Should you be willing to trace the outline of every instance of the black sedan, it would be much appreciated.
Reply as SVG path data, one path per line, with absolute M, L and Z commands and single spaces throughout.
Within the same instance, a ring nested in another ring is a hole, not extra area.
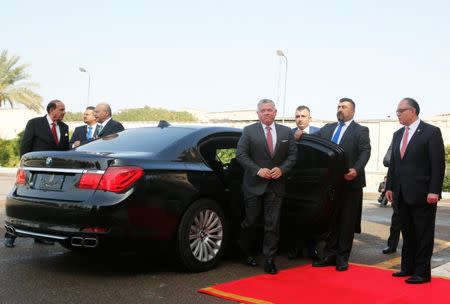
M 71 151 L 59 152 L 52 151 L 28 153 L 22 157 L 15 184 L 6 201 L 6 228 L 9 233 L 21 237 L 30 237 L 56 241 L 66 248 L 74 250 L 92 250 L 100 248 L 157 245 L 160 240 L 174 245 L 178 257 L 187 270 L 196 272 L 211 269 L 219 262 L 227 245 L 233 244 L 242 216 L 242 198 L 240 189 L 243 172 L 234 157 L 241 130 L 223 127 L 186 127 L 162 126 L 130 129 L 98 139 Z M 337 206 L 344 163 L 343 152 L 336 144 L 308 135 L 298 142 L 298 158 L 296 166 L 287 177 L 287 192 L 285 196 L 282 223 L 288 224 L 299 223 L 308 231 L 318 233 L 326 231 L 331 217 Z

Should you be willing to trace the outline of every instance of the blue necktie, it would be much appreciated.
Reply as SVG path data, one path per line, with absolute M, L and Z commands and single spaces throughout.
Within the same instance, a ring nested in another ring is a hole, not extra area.
M 87 139 L 92 139 L 92 126 L 88 126 Z
M 334 135 L 331 140 L 333 142 L 337 144 L 338 144 L 339 137 L 341 132 L 342 128 L 345 124 L 344 122 L 340 122 L 336 131 Z

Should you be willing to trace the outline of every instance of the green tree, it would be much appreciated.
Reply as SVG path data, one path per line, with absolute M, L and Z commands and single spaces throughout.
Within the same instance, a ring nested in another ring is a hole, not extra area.
M 41 103 L 42 99 L 40 95 L 33 91 L 33 89 L 36 85 L 32 83 L 22 82 L 30 77 L 24 70 L 29 66 L 25 64 L 19 65 L 18 64 L 20 57 L 16 55 L 8 56 L 8 52 L 6 50 L 2 50 L 0 57 L 0 107 L 5 107 L 7 102 L 8 102 L 12 108 L 14 104 L 22 104 L 28 108 L 38 113 L 43 109 Z

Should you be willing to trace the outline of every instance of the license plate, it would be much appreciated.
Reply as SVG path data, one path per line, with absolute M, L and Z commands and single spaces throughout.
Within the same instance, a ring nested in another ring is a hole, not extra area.
M 39 174 L 37 177 L 36 184 L 38 188 L 38 189 L 45 190 L 61 190 L 64 180 L 64 175 L 56 174 Z

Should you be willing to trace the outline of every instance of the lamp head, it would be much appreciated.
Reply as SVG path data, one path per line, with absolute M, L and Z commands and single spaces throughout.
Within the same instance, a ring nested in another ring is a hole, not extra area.
M 285 55 L 283 51 L 281 50 L 277 50 L 276 53 L 279 57 L 280 56 L 285 57 Z
M 87 72 L 86 69 L 85 69 L 81 67 L 79 67 L 79 71 L 82 72 Z

